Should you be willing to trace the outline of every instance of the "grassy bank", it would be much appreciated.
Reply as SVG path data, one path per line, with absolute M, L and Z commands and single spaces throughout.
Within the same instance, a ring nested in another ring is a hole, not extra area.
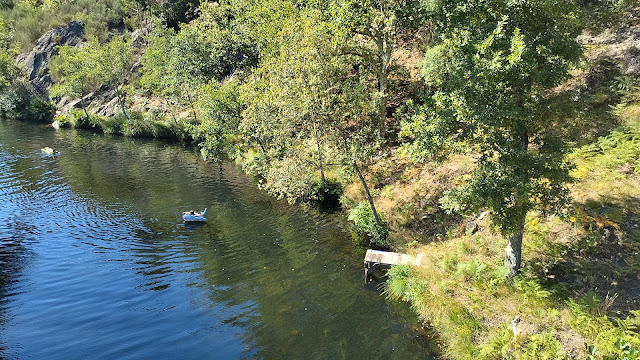
M 186 121 L 179 122 L 151 111 L 146 112 L 132 111 L 128 119 L 122 113 L 108 117 L 93 115 L 87 117 L 81 109 L 75 109 L 69 112 L 59 115 L 55 119 L 61 127 L 66 127 L 84 129 L 106 134 L 120 135 L 131 137 L 138 137 L 157 138 L 181 140 L 190 140 L 191 137 L 188 130 L 190 122 Z
M 388 202 L 387 208 L 399 208 L 390 221 L 402 231 L 395 231 L 396 244 L 415 254 L 422 253 L 425 260 L 420 267 L 393 267 L 385 292 L 389 297 L 408 301 L 423 320 L 432 326 L 439 335 L 444 354 L 451 359 L 567 359 L 571 358 L 622 359 L 640 359 L 640 176 L 640 104 L 619 99 L 621 103 L 608 113 L 619 125 L 607 134 L 577 147 L 569 157 L 576 165 L 573 174 L 576 181 L 571 187 L 572 205 L 564 216 L 546 216 L 534 212 L 527 217 L 523 251 L 523 270 L 513 283 L 507 283 L 502 262 L 506 240 L 493 229 L 490 216 L 476 221 L 480 230 L 474 233 L 465 232 L 464 225 L 470 218 L 445 214 L 438 210 L 437 200 L 441 191 L 463 178 L 468 171 L 470 157 L 459 158 L 439 167 L 406 166 L 400 176 L 383 186 L 379 196 L 381 203 Z M 520 320 L 515 337 L 510 323 L 517 315 Z M 431 186 L 415 186 L 417 180 L 429 182 Z M 429 192 L 415 189 L 431 188 Z M 592 119 L 594 124 L 603 119 Z

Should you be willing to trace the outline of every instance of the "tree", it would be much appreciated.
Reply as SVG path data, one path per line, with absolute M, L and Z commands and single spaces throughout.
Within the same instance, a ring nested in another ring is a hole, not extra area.
M 363 58 L 364 62 L 374 74 L 377 81 L 377 99 L 379 106 L 379 123 L 381 127 L 385 122 L 387 113 L 388 79 L 390 74 L 392 62 L 392 54 L 396 47 L 399 33 L 406 30 L 415 30 L 424 24 L 428 8 L 422 5 L 419 0 L 340 0 L 330 3 L 329 7 L 331 20 L 329 21 L 334 35 L 334 41 L 338 42 L 345 53 L 354 54 Z
M 100 84 L 100 47 L 96 39 L 93 38 L 83 44 L 82 47 L 66 46 L 62 46 L 58 48 L 58 55 L 51 61 L 51 72 L 58 80 L 51 89 L 51 96 L 70 96 L 79 98 L 81 106 L 88 121 L 89 117 L 83 98 Z
M 149 39 L 149 44 L 142 58 L 143 69 L 141 83 L 152 90 L 156 95 L 174 99 L 179 103 L 181 99 L 186 99 L 187 105 L 191 107 L 194 119 L 197 123 L 196 101 L 199 88 L 207 85 L 211 80 L 220 81 L 254 65 L 257 61 L 257 54 L 253 44 L 242 31 L 242 27 L 236 27 L 225 13 L 227 9 L 215 4 L 204 3 L 199 10 L 201 14 L 199 18 L 188 24 L 183 24 L 178 34 L 156 22 L 153 32 Z
M 356 175 L 363 187 L 376 224 L 382 227 L 382 221 L 377 211 L 363 172 L 372 160 L 381 150 L 383 142 L 376 120 L 377 114 L 375 103 L 371 99 L 368 92 L 369 84 L 368 78 L 352 70 L 360 66 L 360 57 L 337 52 L 330 40 L 331 35 L 324 26 L 318 13 L 312 9 L 306 9 L 297 17 L 293 17 L 280 33 L 280 51 L 274 52 L 264 60 L 244 88 L 244 101 L 247 105 L 240 128 L 243 133 L 263 155 L 257 163 L 258 171 L 265 179 L 265 187 L 272 192 L 293 200 L 307 194 L 313 181 L 318 177 L 325 182 L 325 168 L 329 166 L 340 168 L 351 175 Z
M 211 80 L 207 85 L 200 88 L 199 93 L 198 107 L 201 113 L 200 122 L 189 126 L 189 131 L 194 139 L 198 141 L 201 148 L 201 153 L 205 159 L 210 158 L 221 159 L 224 154 L 231 152 L 230 146 L 238 132 L 239 121 L 243 107 L 239 99 L 240 95 L 237 80 L 230 80 L 221 84 L 215 80 Z
M 18 73 L 18 70 L 15 64 L 15 51 L 12 50 L 10 46 L 10 33 L 3 19 L 0 15 L 0 87 L 0 91 L 5 89 L 15 78 Z
M 99 48 L 99 53 L 98 57 L 100 66 L 99 73 L 100 80 L 116 91 L 117 98 L 126 119 L 129 120 L 125 104 L 126 93 L 125 89 L 126 79 L 130 71 L 130 66 L 133 59 L 133 48 L 131 44 L 131 40 L 122 36 L 114 36 L 109 43 Z
M 566 200 L 565 183 L 570 180 L 563 141 L 553 131 L 553 119 L 545 114 L 552 89 L 567 78 L 569 68 L 582 54 L 576 38 L 580 30 L 571 2 L 550 0 L 520 1 L 499 0 L 491 1 L 456 0 L 439 2 L 436 27 L 441 37 L 440 43 L 426 51 L 423 72 L 425 80 L 434 90 L 421 113 L 405 124 L 404 133 L 414 137 L 413 148 L 420 155 L 432 156 L 465 144 L 478 153 L 475 169 L 466 184 L 447 193 L 442 202 L 444 207 L 453 210 L 488 208 L 492 211 L 494 222 L 508 239 L 505 262 L 511 278 L 517 274 L 521 265 L 521 248 L 526 214 L 530 209 L 559 210 Z

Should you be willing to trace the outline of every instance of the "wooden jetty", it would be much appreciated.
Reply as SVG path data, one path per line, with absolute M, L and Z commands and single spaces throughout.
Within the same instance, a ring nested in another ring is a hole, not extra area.
M 365 283 L 368 283 L 371 278 L 373 271 L 380 266 L 403 265 L 412 265 L 417 266 L 421 264 L 422 260 L 422 254 L 419 254 L 417 257 L 412 255 L 390 252 L 368 249 L 365 256 L 364 263 Z

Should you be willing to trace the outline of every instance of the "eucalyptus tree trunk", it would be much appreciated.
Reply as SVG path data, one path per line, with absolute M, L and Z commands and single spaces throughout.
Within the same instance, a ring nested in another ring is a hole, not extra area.
M 378 226 L 382 226 L 382 224 L 377 211 L 372 197 L 370 193 L 370 191 L 365 179 L 355 161 L 354 160 L 353 165 L 354 169 L 356 172 L 362 184 L 366 194 L 368 202 L 369 202 L 372 212 L 375 221 Z
M 387 93 L 389 69 L 391 62 L 391 54 L 393 50 L 393 40 L 390 35 L 384 28 L 375 32 L 374 36 L 378 54 L 379 63 L 377 67 L 378 89 L 380 96 L 380 126 L 383 126 L 386 120 L 387 102 Z
M 522 256 L 522 245 L 525 221 L 527 210 L 527 202 L 530 194 L 518 193 L 517 196 L 518 202 L 515 206 L 521 210 L 516 213 L 515 226 L 509 236 L 505 256 L 504 265 L 509 272 L 508 279 L 513 279 L 519 272 L 521 266 Z M 520 148 L 518 150 L 525 154 L 528 150 L 529 144 L 529 136 L 527 131 L 523 131 L 518 137 Z
M 125 103 L 122 95 L 120 91 L 118 91 L 117 94 L 118 101 L 120 105 L 122 111 L 125 117 L 128 122 L 130 121 L 130 119 L 126 110 Z
M 525 218 L 523 217 L 519 221 L 518 226 L 509 236 L 505 255 L 504 264 L 505 268 L 509 271 L 508 278 L 513 279 L 519 272 L 521 266 L 522 254 L 522 245 L 524 229 L 524 224 Z

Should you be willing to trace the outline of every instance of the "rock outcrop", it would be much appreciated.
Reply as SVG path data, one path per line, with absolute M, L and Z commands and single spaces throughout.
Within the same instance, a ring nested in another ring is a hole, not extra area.
M 33 92 L 43 98 L 47 99 L 49 95 L 49 89 L 53 83 L 49 71 L 49 67 L 52 57 L 58 54 L 57 47 L 61 45 L 77 46 L 81 44 L 83 40 L 84 27 L 80 22 L 72 21 L 66 25 L 54 28 L 46 33 L 38 39 L 32 51 L 26 54 L 20 55 L 16 61 L 18 65 L 24 68 L 32 85 Z
M 55 28 L 49 31 L 37 40 L 32 51 L 21 55 L 16 60 L 17 64 L 24 69 L 32 86 L 32 92 L 44 99 L 49 99 L 49 89 L 53 84 L 49 69 L 51 59 L 58 54 L 58 46 L 81 46 L 84 40 L 83 36 L 84 30 L 82 23 L 72 21 L 66 25 Z M 118 111 L 118 102 L 116 90 L 103 85 L 94 91 L 84 96 L 83 101 L 92 114 L 106 117 L 111 116 Z M 56 108 L 62 112 L 66 112 L 74 108 L 81 108 L 80 98 L 70 98 L 66 96 L 56 100 Z M 132 44 L 142 53 L 146 44 L 145 35 L 149 29 L 138 29 L 131 34 Z M 139 72 L 141 66 L 138 61 L 131 67 L 131 73 Z M 124 29 L 116 29 L 116 33 L 124 33 Z
M 600 57 L 607 57 L 621 63 L 621 73 L 631 75 L 640 75 L 640 8 L 636 8 L 625 14 L 620 20 L 617 28 L 607 30 L 601 34 L 595 35 L 583 35 L 578 38 L 580 42 L 590 48 L 589 57 L 593 59 Z

